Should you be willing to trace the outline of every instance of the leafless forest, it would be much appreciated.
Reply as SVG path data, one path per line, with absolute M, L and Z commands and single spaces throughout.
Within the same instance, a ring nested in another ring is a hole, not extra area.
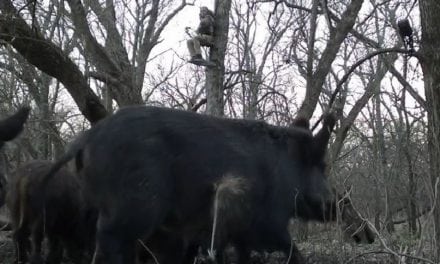
M 325 112 L 336 112 L 337 124 L 331 140 L 327 159 L 333 188 L 349 197 L 359 214 L 377 235 L 374 244 L 356 244 L 345 236 L 338 223 L 323 224 L 293 220 L 290 228 L 293 238 L 309 263 L 440 263 L 440 251 L 440 2 L 436 0 L 214 0 L 0 0 L 0 110 L 2 119 L 24 104 L 31 107 L 31 114 L 22 134 L 1 149 L 2 169 L 6 178 L 0 180 L 6 186 L 10 175 L 23 162 L 35 159 L 54 160 L 63 153 L 67 144 L 78 134 L 121 107 L 138 104 L 155 105 L 232 118 L 263 120 L 271 124 L 287 126 L 298 116 L 307 118 L 314 127 Z M 197 19 L 187 25 L 188 16 L 198 17 L 199 7 L 205 5 L 215 13 L 215 47 L 202 48 L 204 57 L 215 63 L 216 67 L 202 67 L 189 63 L 184 26 L 196 27 Z M 13 263 L 14 253 L 10 231 L 0 231 L 0 263 Z M 408 20 L 412 34 L 406 36 L 397 22 Z M 8 210 L 1 208 L 1 223 L 8 223 Z M 276 254 L 260 260 L 269 263 L 276 263 Z

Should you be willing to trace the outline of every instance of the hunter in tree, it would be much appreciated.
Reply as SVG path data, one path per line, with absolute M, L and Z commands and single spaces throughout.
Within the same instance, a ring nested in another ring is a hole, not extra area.
M 194 35 L 190 31 L 190 27 L 187 27 L 186 30 L 187 34 L 191 37 L 187 42 L 188 49 L 191 57 L 189 61 L 191 63 L 202 66 L 209 66 L 210 62 L 206 61 L 201 54 L 201 46 L 206 46 L 210 47 L 213 46 L 214 26 L 214 13 L 206 7 L 204 6 L 200 8 L 199 19 L 200 17 L 200 23 Z

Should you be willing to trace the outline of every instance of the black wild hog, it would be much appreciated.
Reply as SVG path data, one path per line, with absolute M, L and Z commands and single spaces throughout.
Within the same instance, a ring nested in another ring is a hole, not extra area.
M 327 185 L 324 157 L 328 141 L 335 122 L 332 116 L 326 117 L 322 128 L 314 137 L 308 129 L 300 126 L 279 127 L 256 121 L 224 119 L 183 111 L 154 107 L 128 107 L 101 121 L 94 127 L 80 136 L 46 176 L 50 180 L 53 172 L 70 159 L 75 158 L 78 171 L 84 176 L 86 191 L 99 211 L 96 248 L 93 263 L 120 264 L 130 264 L 135 262 L 135 241 L 139 238 L 144 238 L 159 250 L 157 256 L 160 263 L 188 263 L 194 255 L 196 245 L 209 245 L 216 208 L 218 216 L 218 233 L 213 245 L 221 252 L 227 243 L 235 245 L 240 256 L 239 263 L 247 263 L 250 249 L 281 250 L 288 255 L 293 250 L 289 263 L 297 263 L 301 259 L 286 230 L 290 217 L 299 217 L 309 220 L 327 221 L 333 210 L 334 198 Z

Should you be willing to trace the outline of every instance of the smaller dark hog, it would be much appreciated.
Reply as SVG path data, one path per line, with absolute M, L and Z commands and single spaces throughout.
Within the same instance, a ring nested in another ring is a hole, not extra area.
M 18 168 L 13 176 L 7 192 L 6 201 L 11 214 L 16 256 L 15 263 L 24 263 L 28 261 L 33 264 L 47 263 L 52 264 L 61 263 L 64 250 L 68 256 L 75 264 L 91 262 L 87 255 L 93 251 L 94 231 L 97 215 L 84 202 L 82 191 L 78 178 L 72 173 L 63 167 L 57 172 L 57 176 L 43 185 L 41 180 L 53 164 L 49 161 L 36 160 L 27 163 Z M 42 251 L 42 240 L 47 236 L 49 249 L 44 263 Z

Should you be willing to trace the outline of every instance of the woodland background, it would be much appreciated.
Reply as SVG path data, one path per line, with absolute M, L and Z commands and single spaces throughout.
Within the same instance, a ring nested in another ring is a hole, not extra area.
M 440 2 L 436 0 L 220 0 L 211 1 L 155 0 L 0 0 L 0 112 L 3 117 L 23 104 L 32 106 L 31 117 L 22 136 L 2 150 L 2 159 L 8 173 L 28 159 L 54 159 L 63 153 L 65 145 L 77 134 L 120 107 L 136 104 L 157 105 L 234 118 L 259 119 L 277 125 L 287 125 L 297 116 L 307 117 L 314 125 L 324 111 L 336 111 L 339 121 L 331 143 L 328 160 L 331 167 L 330 179 L 338 191 L 349 190 L 356 207 L 376 230 L 379 238 L 372 246 L 348 245 L 334 224 L 294 223 L 293 234 L 303 250 L 331 257 L 337 263 L 358 263 L 379 261 L 397 263 L 440 263 L 440 198 L 439 194 L 440 153 Z M 192 16 L 197 17 L 200 5 L 206 5 L 216 13 L 216 46 L 204 52 L 219 67 L 203 68 L 188 63 L 183 31 L 172 27 L 186 22 L 179 15 L 190 7 L 197 11 Z M 415 52 L 406 50 L 396 28 L 398 19 L 408 19 L 412 24 Z M 166 39 L 177 33 L 176 44 Z

